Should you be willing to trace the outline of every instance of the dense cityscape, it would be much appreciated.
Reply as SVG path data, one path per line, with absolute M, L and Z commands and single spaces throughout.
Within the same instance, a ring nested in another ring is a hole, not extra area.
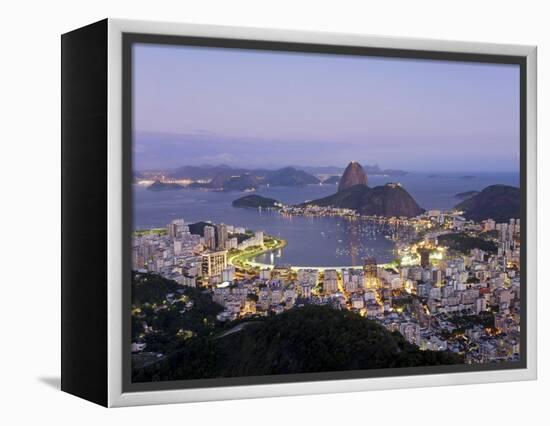
M 322 265 L 305 267 L 285 264 L 263 264 L 253 261 L 260 253 L 279 251 L 287 243 L 283 239 L 268 235 L 259 229 L 248 229 L 230 224 L 205 222 L 190 224 L 182 218 L 171 221 L 165 228 L 135 231 L 132 243 L 133 269 L 137 275 L 154 273 L 179 284 L 182 289 L 166 294 L 162 302 L 152 306 L 155 311 L 160 311 L 185 298 L 183 288 L 197 288 L 223 308 L 216 316 L 218 323 L 237 324 L 233 330 L 238 330 L 246 320 L 278 314 L 306 305 L 318 305 L 355 312 L 381 325 L 391 332 L 397 331 L 410 343 L 424 350 L 452 352 L 463 356 L 464 362 L 469 364 L 520 360 L 520 220 L 513 218 L 503 224 L 489 218 L 478 222 L 466 219 L 461 211 L 453 210 L 447 211 L 431 210 L 414 217 L 365 216 L 351 209 L 314 206 L 282 206 L 277 207 L 277 215 L 340 216 L 350 221 L 364 221 L 391 231 L 395 245 L 395 260 L 385 264 L 378 263 L 375 257 L 364 257 L 362 264 L 348 267 L 328 268 Z M 147 335 L 156 332 L 144 319 L 140 307 L 133 305 L 133 320 L 140 324 L 132 342 L 132 350 L 135 356 L 152 353 L 147 344 Z

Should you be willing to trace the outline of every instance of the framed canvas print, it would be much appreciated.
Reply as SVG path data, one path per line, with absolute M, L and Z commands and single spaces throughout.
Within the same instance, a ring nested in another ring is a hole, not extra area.
M 535 379 L 536 370 L 536 47 L 117 20 L 107 19 L 62 35 L 62 390 L 106 406 L 132 405 Z

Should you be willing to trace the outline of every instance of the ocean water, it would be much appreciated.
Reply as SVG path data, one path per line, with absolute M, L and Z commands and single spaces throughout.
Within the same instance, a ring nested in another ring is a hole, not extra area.
M 209 221 L 244 227 L 254 230 L 261 230 L 268 234 L 286 239 L 288 246 L 278 252 L 258 256 L 257 261 L 264 263 L 286 263 L 303 266 L 335 266 L 360 265 L 364 257 L 374 256 L 379 263 L 390 261 L 393 257 L 394 244 L 388 237 L 388 232 L 361 221 L 353 221 L 332 217 L 286 217 L 274 212 L 262 212 L 252 209 L 239 209 L 231 206 L 232 201 L 247 194 L 243 192 L 219 192 L 199 190 L 163 191 L 159 192 L 149 191 L 143 186 L 133 185 L 134 229 L 162 227 L 175 218 L 183 218 L 186 222 Z M 415 199 L 420 206 L 426 209 L 450 209 L 460 201 L 454 196 L 458 193 L 473 190 L 480 190 L 489 185 L 500 184 L 519 186 L 519 175 L 510 173 L 426 174 L 416 173 L 398 177 L 369 176 L 369 186 L 383 185 L 388 182 L 399 182 Z M 255 193 L 289 204 L 294 204 L 327 196 L 336 192 L 336 185 L 311 185 L 297 188 L 280 187 L 262 188 Z

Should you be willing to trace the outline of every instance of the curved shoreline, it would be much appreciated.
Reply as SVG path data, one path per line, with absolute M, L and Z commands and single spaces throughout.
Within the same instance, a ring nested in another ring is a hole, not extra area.
M 347 266 L 295 266 L 291 265 L 290 268 L 291 270 L 296 271 L 301 269 L 305 269 L 316 270 L 321 272 L 325 270 L 335 270 L 340 271 L 344 269 L 348 269 L 363 270 L 363 265 Z M 264 269 L 274 269 L 275 265 L 256 262 L 249 262 L 250 266 L 259 268 Z M 384 264 L 377 264 L 378 267 L 385 267 L 391 264 L 386 263 Z
M 272 247 L 246 254 L 244 253 L 238 254 L 228 259 L 228 264 L 240 268 L 246 269 L 247 268 L 272 269 L 277 265 L 257 262 L 250 260 L 262 254 L 273 252 L 285 247 L 288 243 L 286 240 L 273 238 L 277 243 Z M 339 266 L 300 266 L 290 265 L 291 270 L 296 271 L 300 269 L 310 269 L 319 271 L 330 270 L 335 270 L 340 271 L 344 269 L 352 269 L 359 270 L 363 269 L 363 265 Z M 234 259 L 241 256 L 244 256 L 241 260 L 242 265 L 234 264 Z M 390 264 L 385 262 L 384 264 L 378 264 L 379 267 L 384 267 Z
M 287 240 L 275 238 L 271 238 L 275 243 L 275 245 L 271 247 L 267 247 L 261 250 L 255 251 L 248 253 L 240 253 L 233 256 L 228 259 L 227 263 L 238 268 L 245 268 L 249 267 L 253 268 L 258 267 L 262 268 L 261 264 L 255 262 L 251 262 L 250 259 L 254 258 L 262 254 L 273 252 L 280 249 L 285 247 L 288 243 Z M 242 266 L 233 262 L 238 258 L 242 258 L 238 260 L 242 263 Z

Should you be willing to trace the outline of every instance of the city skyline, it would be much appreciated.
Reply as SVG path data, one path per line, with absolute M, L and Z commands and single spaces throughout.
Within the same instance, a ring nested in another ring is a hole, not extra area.
M 184 165 L 225 164 L 236 167 L 251 166 L 277 168 L 290 163 L 311 166 L 336 166 L 347 163 L 352 155 L 364 164 L 377 164 L 382 168 L 396 168 L 411 171 L 426 170 L 515 172 L 519 171 L 519 67 L 512 65 L 470 63 L 240 50 L 230 49 L 136 44 L 134 48 L 134 169 L 167 169 Z

